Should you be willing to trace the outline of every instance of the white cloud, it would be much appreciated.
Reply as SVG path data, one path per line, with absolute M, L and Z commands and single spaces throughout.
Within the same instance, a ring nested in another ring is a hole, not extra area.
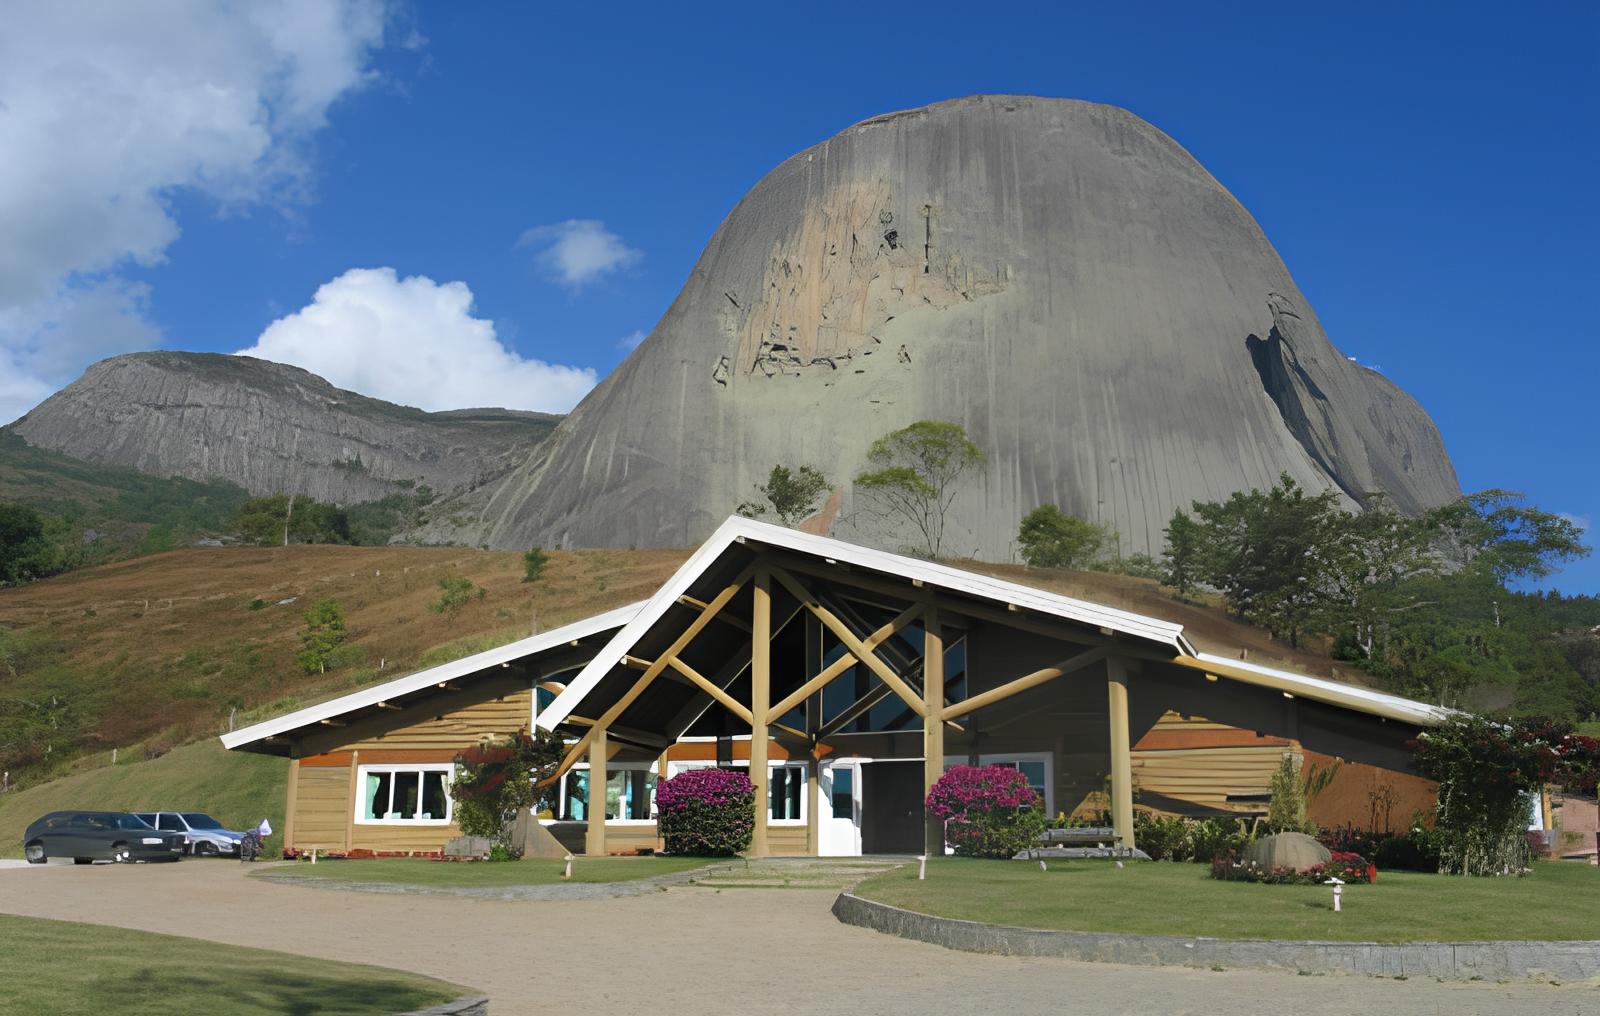
M 556 412 L 566 412 L 597 383 L 595 371 L 525 359 L 502 344 L 491 321 L 472 316 L 473 294 L 464 282 L 438 283 L 424 276 L 398 277 L 394 268 L 353 269 L 320 287 L 310 305 L 271 324 L 252 347 L 239 353 L 303 367 L 342 387 L 386 400 L 431 410 L 490 406 Z
M 642 256 L 642 252 L 627 246 L 619 235 L 607 229 L 602 221 L 590 219 L 573 219 L 537 227 L 524 231 L 518 242 L 519 247 L 537 248 L 536 262 L 565 286 L 578 287 L 637 262 Z
M 648 337 L 646 333 L 641 330 L 635 330 L 618 342 L 618 348 L 630 352 L 635 349 Z
M 0 363 L 9 369 L 0 401 L 0 422 L 16 415 L 16 401 L 62 384 L 98 356 L 150 346 L 160 337 L 145 315 L 145 293 L 115 275 L 127 265 L 158 265 L 180 231 L 170 203 L 178 190 L 206 195 L 222 206 L 293 201 L 304 195 L 309 177 L 308 144 L 337 100 L 371 81 L 370 57 L 383 42 L 390 15 L 385 0 L 262 0 L 227 4 L 190 0 L 149 4 L 86 0 L 75 3 L 8 4 L 0 40 L 0 238 Z

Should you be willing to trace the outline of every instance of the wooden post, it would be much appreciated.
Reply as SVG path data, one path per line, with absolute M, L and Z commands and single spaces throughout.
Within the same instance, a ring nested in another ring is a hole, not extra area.
M 1108 691 L 1113 820 L 1119 846 L 1130 849 L 1134 848 L 1131 763 L 1128 705 L 1128 675 L 1126 661 L 1118 656 L 1107 657 Z
M 924 800 L 943 773 L 944 746 L 945 652 L 938 607 L 930 601 L 924 612 L 923 687 L 924 701 L 927 711 L 923 720 L 924 782 Z M 944 853 L 943 821 L 930 814 L 925 814 L 925 835 L 924 854 L 941 858 Z
M 589 744 L 589 760 L 585 848 L 585 854 L 595 857 L 606 856 L 605 808 L 608 749 L 606 732 L 603 728 L 596 731 Z
M 768 792 L 768 714 L 770 706 L 771 580 L 769 571 L 763 566 L 756 573 L 753 588 L 751 683 L 751 706 L 752 722 L 749 767 L 749 776 L 754 788 L 754 825 L 749 856 L 764 857 L 769 853 L 767 830 L 769 811 Z
M 282 834 L 282 841 L 285 854 L 293 849 L 295 841 L 295 814 L 297 810 L 297 788 L 300 763 L 298 759 L 290 759 L 287 781 L 286 806 Z
M 660 787 L 668 778 L 669 747 L 661 752 L 657 764 L 657 792 L 659 796 Z M 658 852 L 665 852 L 665 842 L 660 832 L 659 816 L 657 822 L 657 829 L 656 848 Z
M 805 704 L 805 731 L 808 737 L 806 804 L 807 826 L 806 852 L 808 856 L 820 856 L 819 820 L 820 784 L 820 761 L 817 749 L 817 735 L 822 719 L 822 691 L 807 697 Z M 821 669 L 822 645 L 820 622 L 808 614 L 805 620 L 805 673 L 816 673 Z
M 347 853 L 354 848 L 355 809 L 360 799 L 361 790 L 358 777 L 359 750 L 354 750 L 351 754 L 349 785 L 349 792 L 347 800 L 344 848 Z

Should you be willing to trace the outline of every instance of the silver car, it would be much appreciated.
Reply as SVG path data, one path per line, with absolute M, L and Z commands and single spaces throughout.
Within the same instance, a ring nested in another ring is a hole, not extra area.
M 187 838 L 185 852 L 197 857 L 218 856 L 237 856 L 244 833 L 225 829 L 219 822 L 207 814 L 194 812 L 141 812 L 133 813 L 158 830 L 182 833 Z

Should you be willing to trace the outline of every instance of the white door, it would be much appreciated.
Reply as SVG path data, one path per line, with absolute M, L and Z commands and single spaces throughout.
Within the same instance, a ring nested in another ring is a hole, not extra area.
M 821 764 L 819 775 L 818 849 L 821 856 L 859 856 L 861 852 L 861 772 L 859 759 Z

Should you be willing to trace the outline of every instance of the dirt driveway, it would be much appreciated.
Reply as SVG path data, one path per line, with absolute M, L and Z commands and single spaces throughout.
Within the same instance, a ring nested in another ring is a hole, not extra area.
M 781 1014 L 800 1013 L 904 1014 L 973 1013 L 1195 1014 L 1279 1011 L 1301 1014 L 1519 1014 L 1565 1016 L 1600 1012 L 1600 986 L 1464 984 L 1143 967 L 965 954 L 840 925 L 829 914 L 833 893 L 813 890 L 738 890 L 676 889 L 640 897 L 574 902 L 513 903 L 436 897 L 375 895 L 268 884 L 247 879 L 237 863 L 189 861 L 172 865 L 0 869 L 0 912 L 73 919 L 405 969 L 481 988 L 491 995 L 494 1016 L 539 1013 Z

